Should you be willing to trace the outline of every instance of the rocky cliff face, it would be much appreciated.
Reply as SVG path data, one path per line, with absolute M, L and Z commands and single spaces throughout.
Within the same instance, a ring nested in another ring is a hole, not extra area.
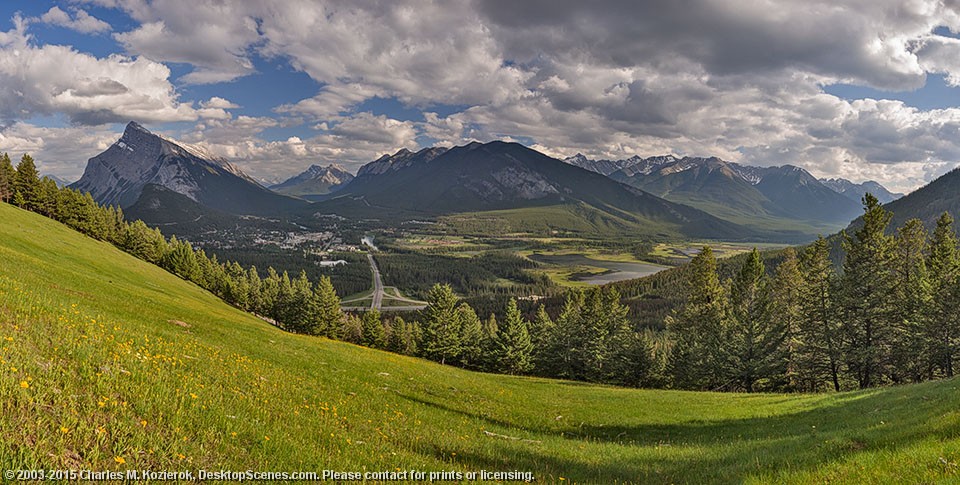
M 145 186 L 149 184 L 161 186 L 187 197 L 203 205 L 236 213 L 269 213 L 283 206 L 290 205 L 292 200 L 269 191 L 228 161 L 213 155 L 198 147 L 178 142 L 150 132 L 136 122 L 130 122 L 119 140 L 102 153 L 90 159 L 82 177 L 70 187 L 90 194 L 101 204 L 129 207 L 138 200 Z

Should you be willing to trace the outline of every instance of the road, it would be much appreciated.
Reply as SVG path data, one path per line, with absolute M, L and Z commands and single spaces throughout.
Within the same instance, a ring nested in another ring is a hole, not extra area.
M 371 305 L 368 307 L 358 307 L 344 306 L 343 309 L 350 311 L 360 311 L 370 309 L 374 309 L 384 311 L 410 311 L 423 309 L 427 305 L 423 302 L 399 296 L 387 295 L 391 301 L 398 301 L 413 304 L 409 306 L 383 306 L 382 304 L 385 294 L 382 278 L 378 267 L 372 253 L 367 254 L 373 277 L 374 287 L 371 300 Z
M 374 289 L 372 299 L 371 308 L 379 310 L 381 309 L 384 293 L 382 280 L 380 272 L 372 253 L 367 253 L 368 259 L 373 275 Z

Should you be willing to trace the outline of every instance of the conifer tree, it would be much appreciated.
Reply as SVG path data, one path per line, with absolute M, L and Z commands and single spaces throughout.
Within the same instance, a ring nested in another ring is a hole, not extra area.
M 830 258 L 830 246 L 822 236 L 804 251 L 801 266 L 803 283 L 800 294 L 801 322 L 800 320 L 798 344 L 794 357 L 797 367 L 797 380 L 802 390 L 817 391 L 823 381 L 828 379 L 835 391 L 840 392 L 840 370 L 842 353 L 839 319 L 836 313 L 836 285 L 834 267 Z
M 565 303 L 554 325 L 554 330 L 548 337 L 546 341 L 546 348 L 539 360 L 544 367 L 537 369 L 541 374 L 570 379 L 582 379 L 586 372 L 579 343 L 581 339 L 582 327 L 582 316 L 581 312 L 585 301 L 585 294 L 579 290 L 574 290 L 567 293 Z
M 406 323 L 402 317 L 398 316 L 390 321 L 385 327 L 387 339 L 386 349 L 389 351 L 400 354 L 407 354 L 404 338 L 404 334 Z
M 343 317 L 343 313 L 340 306 L 340 299 L 337 294 L 330 278 L 326 276 L 321 276 L 314 289 L 317 304 L 316 317 L 316 326 L 315 330 L 317 335 L 325 335 L 330 338 L 335 338 L 337 330 Z
M 728 297 L 719 280 L 716 261 L 712 249 L 705 245 L 689 264 L 689 276 L 686 303 L 680 311 L 667 319 L 667 326 L 675 340 L 666 366 L 674 388 L 714 389 L 728 383 L 717 370 L 723 368 L 725 350 L 723 341 L 728 319 Z
M 944 376 L 951 378 L 954 374 L 954 366 L 960 342 L 960 270 L 960 255 L 958 251 L 957 238 L 953 228 L 953 218 L 945 211 L 938 219 L 936 228 L 933 234 L 928 262 L 931 297 L 932 302 L 923 333 L 927 348 L 926 352 L 935 368 Z
M 880 385 L 890 362 L 889 348 L 891 344 L 894 315 L 893 303 L 895 290 L 892 270 L 895 244 L 893 238 L 885 233 L 893 214 L 883 209 L 876 197 L 868 193 L 863 198 L 864 210 L 863 225 L 851 236 L 844 232 L 843 248 L 846 252 L 841 282 L 842 292 L 840 296 L 841 306 L 842 329 L 845 345 L 845 359 L 849 370 L 861 389 Z
M 785 248 L 782 262 L 777 266 L 771 287 L 771 293 L 769 317 L 772 328 L 778 328 L 784 332 L 783 357 L 785 361 L 784 375 L 776 387 L 788 390 L 797 390 L 799 386 L 797 380 L 798 372 L 796 356 L 797 350 L 800 345 L 800 324 L 803 318 L 801 304 L 801 294 L 804 281 L 796 251 L 792 248 Z
M 533 348 L 533 358 L 534 368 L 540 371 L 542 367 L 546 366 L 550 359 L 546 355 L 550 350 L 550 338 L 556 330 L 556 326 L 545 309 L 544 305 L 539 305 L 533 321 L 529 327 L 529 331 Z
M 38 173 L 32 157 L 28 154 L 24 154 L 17 166 L 13 186 L 15 192 L 19 192 L 23 201 L 21 207 L 28 210 L 35 211 L 39 208 L 40 191 L 40 185 Z
M 337 332 L 341 341 L 357 344 L 361 344 L 363 336 L 363 324 L 360 318 L 354 315 L 346 314 L 341 321 L 341 325 Z
M 251 266 L 246 272 L 247 286 L 249 293 L 247 298 L 250 312 L 259 312 L 263 305 L 262 298 L 262 284 L 261 279 L 255 266 Z
M 169 243 L 169 250 L 164 256 L 161 264 L 170 271 L 184 279 L 192 281 L 196 278 L 199 269 L 194 252 L 189 243 L 185 241 L 178 240 L 175 236 L 171 236 Z
M 477 369 L 482 366 L 483 352 L 483 339 L 484 337 L 482 323 L 477 315 L 471 306 L 465 303 L 460 303 L 457 307 L 457 311 L 461 329 L 460 339 L 462 351 L 459 360 L 459 364 L 464 367 Z
M 456 307 L 458 300 L 449 285 L 434 284 L 427 297 L 428 306 L 423 311 L 424 320 L 422 324 L 423 336 L 421 351 L 426 358 L 443 363 L 449 362 L 456 362 L 461 352 L 460 334 L 461 330 L 461 324 Z
M 526 322 L 519 311 L 515 299 L 511 298 L 507 304 L 504 320 L 499 330 L 496 340 L 496 351 L 497 371 L 508 374 L 520 374 L 528 372 L 532 369 L 531 357 L 533 349 Z
M 362 328 L 362 334 L 361 343 L 367 347 L 376 348 L 383 348 L 387 345 L 380 312 L 374 308 L 364 312 L 361 318 Z
M 893 382 L 900 383 L 910 380 L 917 382 L 930 374 L 931 360 L 924 341 L 924 330 L 927 326 L 926 320 L 931 315 L 932 298 L 931 287 L 926 264 L 927 242 L 928 235 L 920 219 L 910 219 L 896 233 L 896 249 L 894 270 L 895 276 L 894 299 L 893 303 L 894 319 L 891 329 L 891 362 L 889 376 Z
M 0 201 L 10 203 L 13 198 L 16 173 L 9 156 L 7 153 L 3 153 L 0 157 Z
M 770 290 L 767 286 L 765 268 L 758 250 L 754 248 L 749 257 L 734 280 L 731 288 L 730 303 L 731 310 L 726 348 L 728 376 L 739 388 L 752 393 L 758 383 L 785 374 L 785 355 L 782 348 L 786 331 L 770 314 Z
M 55 219 L 59 219 L 59 189 L 54 181 L 48 177 L 43 177 L 38 183 L 36 190 L 37 197 L 35 211 L 44 216 Z M 113 243 L 115 238 L 107 238 Z M 110 228 L 115 230 L 115 227 Z

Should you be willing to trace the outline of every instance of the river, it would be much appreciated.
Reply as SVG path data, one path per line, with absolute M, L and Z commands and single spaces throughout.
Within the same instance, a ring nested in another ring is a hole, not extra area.
M 613 282 L 639 278 L 652 275 L 669 267 L 649 263 L 608 261 L 592 259 L 580 254 L 556 255 L 549 255 L 535 254 L 530 256 L 531 260 L 542 263 L 573 267 L 578 266 L 588 266 L 602 268 L 608 271 L 601 274 L 577 276 L 572 279 L 594 285 L 601 285 Z

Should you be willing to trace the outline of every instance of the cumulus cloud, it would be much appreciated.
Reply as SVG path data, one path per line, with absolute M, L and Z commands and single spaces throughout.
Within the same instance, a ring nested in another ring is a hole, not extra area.
M 104 6 L 122 9 L 141 25 L 131 30 L 114 34 L 114 38 L 132 55 L 142 55 L 161 62 L 187 63 L 193 66 L 193 71 L 183 76 L 182 81 L 193 84 L 205 84 L 229 81 L 256 72 L 248 48 L 259 41 L 257 21 L 239 6 L 256 7 L 255 2 L 232 2 L 181 0 L 161 0 L 150 2 L 139 0 L 96 0 L 92 2 Z
M 262 136 L 263 130 L 283 125 L 273 118 L 243 116 L 222 120 L 206 120 L 195 125 L 194 129 L 180 138 L 184 141 L 200 145 L 214 153 L 232 160 L 253 176 L 265 179 L 274 179 L 278 176 L 292 176 L 314 163 L 340 163 L 355 172 L 361 165 L 377 158 L 384 153 L 392 153 L 400 148 L 417 149 L 415 123 L 397 120 L 384 116 L 363 112 L 341 117 L 309 138 L 294 136 L 279 140 L 267 140 Z
M 0 129 L 0 152 L 6 152 L 16 161 L 23 154 L 27 153 L 35 158 L 39 172 L 43 175 L 55 175 L 70 182 L 80 178 L 88 159 L 105 150 L 120 137 L 120 132 L 108 126 L 92 127 L 84 126 L 62 127 L 43 127 L 24 122 L 17 122 Z
M 203 108 L 218 109 L 223 109 L 223 110 L 240 108 L 240 106 L 226 99 L 219 97 L 215 96 L 208 99 L 210 100 L 200 102 L 200 106 Z
M 73 16 L 56 6 L 55 6 L 39 17 L 39 21 L 43 23 L 63 27 L 83 33 L 99 33 L 111 31 L 111 27 L 108 23 L 90 15 L 85 11 L 81 9 L 75 9 Z
M 117 55 L 99 58 L 67 46 L 49 45 L 35 46 L 25 31 L 25 23 L 18 19 L 13 30 L 0 34 L 0 116 L 10 120 L 24 119 L 39 115 L 63 114 L 75 123 L 96 125 L 133 119 L 145 122 L 158 121 L 191 121 L 203 117 L 222 117 L 226 114 L 220 109 L 195 110 L 190 103 L 181 103 L 169 79 L 170 71 L 166 66 L 143 57 L 133 58 Z
M 960 32 L 960 16 L 954 2 L 937 0 L 778 0 L 693 0 L 681 2 L 638 2 L 631 0 L 464 0 L 440 1 L 310 0 L 225 2 L 198 0 L 86 0 L 125 11 L 140 25 L 114 36 L 129 54 L 194 66 L 182 81 L 190 83 L 223 82 L 253 73 L 256 56 L 284 61 L 319 83 L 315 96 L 276 107 L 277 114 L 304 117 L 318 128 L 317 136 L 269 141 L 238 136 L 259 128 L 229 117 L 228 105 L 209 100 L 187 116 L 209 116 L 193 135 L 215 137 L 218 149 L 249 161 L 263 156 L 265 166 L 286 157 L 366 160 L 424 138 L 446 145 L 522 136 L 556 157 L 578 152 L 608 158 L 667 153 L 716 156 L 761 165 L 794 163 L 822 175 L 876 178 L 898 189 L 910 189 L 960 160 L 960 135 L 956 109 L 919 110 L 891 100 L 846 100 L 825 93 L 823 87 L 839 83 L 897 91 L 921 89 L 930 73 L 944 74 L 949 84 L 960 85 L 960 41 L 937 32 Z M 412 123 L 356 111 L 371 98 L 394 99 L 423 111 L 423 122 Z M 71 84 L 73 99 L 101 91 L 106 98 L 129 96 L 116 85 L 90 75 L 84 82 Z M 440 117 L 436 105 L 465 106 L 460 112 Z M 131 85 L 113 76 L 105 76 L 136 92 Z

